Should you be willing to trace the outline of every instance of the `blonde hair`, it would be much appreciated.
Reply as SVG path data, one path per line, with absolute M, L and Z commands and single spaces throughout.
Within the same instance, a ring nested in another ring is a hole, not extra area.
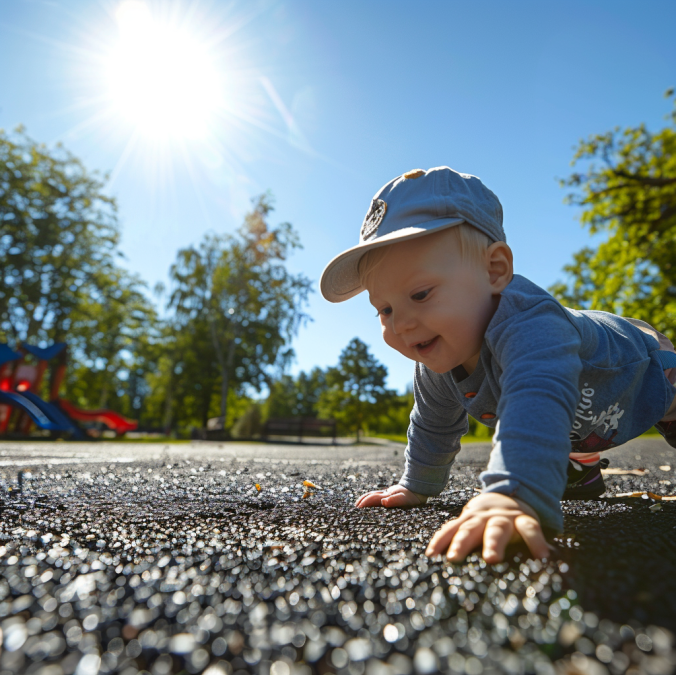
M 430 236 L 434 234 L 445 235 L 452 241 L 452 245 L 457 247 L 460 252 L 462 260 L 474 262 L 482 261 L 486 250 L 492 243 L 492 239 L 466 221 L 458 225 L 445 229 L 438 232 L 423 236 Z M 360 258 L 358 265 L 358 272 L 361 285 L 365 287 L 381 265 L 391 249 L 391 244 L 371 249 Z

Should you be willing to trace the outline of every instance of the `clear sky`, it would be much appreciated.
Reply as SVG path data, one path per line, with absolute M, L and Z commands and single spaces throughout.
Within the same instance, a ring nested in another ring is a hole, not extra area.
M 151 0 L 124 5 L 120 0 L 0 0 L 0 129 L 24 124 L 32 138 L 50 144 L 60 141 L 91 168 L 112 174 L 107 188 L 118 200 L 125 264 L 153 286 L 164 281 L 179 248 L 198 243 L 206 231 L 233 232 L 239 225 L 252 197 L 270 189 L 277 200 L 272 224 L 289 220 L 298 231 L 305 249 L 292 256 L 288 267 L 317 281 L 327 261 L 357 242 L 360 225 L 374 193 L 392 178 L 408 170 L 443 165 L 481 177 L 503 202 L 507 238 L 515 253 L 515 270 L 545 288 L 562 276 L 561 269 L 588 240 L 556 179 L 568 175 L 574 144 L 587 135 L 641 122 L 658 129 L 671 106 L 662 93 L 676 82 L 676 3 L 672 1 L 454 1 L 344 0 L 335 3 L 304 0 Z M 315 292 L 308 310 L 314 321 L 301 330 L 293 345 L 298 355 L 294 370 L 333 365 L 350 338 L 361 337 L 390 371 L 389 385 L 402 390 L 412 379 L 412 364 L 382 344 L 376 314 L 364 296 L 331 306 Z

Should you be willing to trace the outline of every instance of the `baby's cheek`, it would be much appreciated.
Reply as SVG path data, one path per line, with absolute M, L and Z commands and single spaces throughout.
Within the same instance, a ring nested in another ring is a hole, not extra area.
M 396 350 L 405 356 L 410 358 L 411 356 L 403 340 L 391 331 L 387 326 L 383 325 L 382 330 L 383 339 L 388 346 Z

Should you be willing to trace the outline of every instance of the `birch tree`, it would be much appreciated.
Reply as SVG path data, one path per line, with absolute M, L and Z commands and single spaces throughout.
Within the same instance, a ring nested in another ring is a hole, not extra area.
M 253 199 L 253 208 L 245 217 L 244 223 L 235 235 L 207 235 L 199 245 L 181 250 L 170 272 L 173 288 L 169 304 L 175 311 L 182 330 L 188 330 L 191 324 L 203 323 L 209 333 L 213 362 L 218 371 L 220 383 L 220 415 L 224 424 L 227 415 L 228 391 L 246 384 L 257 390 L 270 382 L 273 374 L 283 369 L 293 356 L 289 343 L 301 324 L 309 318 L 303 311 L 311 288 L 309 280 L 303 274 L 291 275 L 285 264 L 289 254 L 300 246 L 297 234 L 287 222 L 271 228 L 267 219 L 273 208 L 271 195 L 265 194 Z

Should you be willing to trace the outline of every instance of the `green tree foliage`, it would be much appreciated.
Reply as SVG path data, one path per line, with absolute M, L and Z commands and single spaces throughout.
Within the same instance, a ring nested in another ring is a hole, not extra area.
M 20 127 L 13 136 L 0 131 L 0 264 L 4 272 L 0 277 L 0 328 L 6 338 L 16 341 L 34 338 L 48 341 L 61 340 L 70 332 L 72 311 L 90 296 L 97 293 L 114 268 L 114 260 L 118 239 L 115 201 L 102 193 L 103 183 L 87 172 L 81 162 L 59 146 L 53 151 L 32 141 Z
M 317 407 L 320 417 L 334 418 L 347 430 L 354 430 L 359 440 L 360 433 L 378 421 L 379 416 L 385 413 L 394 396 L 394 391 L 386 389 L 387 368 L 379 362 L 369 351 L 367 345 L 355 337 L 341 353 L 337 367 L 329 368 L 326 373 L 327 388 L 321 393 Z
M 392 393 L 388 400 L 386 409 L 379 413 L 376 418 L 369 422 L 369 432 L 378 434 L 402 436 L 406 434 L 409 424 L 410 414 L 414 404 L 413 389 L 409 387 L 404 394 Z
M 316 418 L 318 414 L 318 403 L 321 395 L 327 387 L 326 374 L 321 368 L 315 367 L 310 373 L 300 372 L 296 379 L 288 375 L 284 375 L 270 384 L 270 392 L 265 404 L 264 411 L 265 418 Z
M 647 321 L 674 340 L 676 335 L 676 110 L 668 116 L 669 124 L 654 134 L 643 125 L 596 135 L 580 143 L 574 156 L 573 165 L 582 165 L 582 170 L 573 174 L 561 184 L 573 189 L 566 200 L 582 209 L 581 222 L 592 234 L 605 233 L 607 238 L 596 248 L 587 247 L 575 254 L 573 262 L 564 268 L 569 276 L 568 283 L 555 284 L 550 291 L 565 304 L 574 308 L 604 310 Z M 673 97 L 675 93 L 671 89 L 666 96 Z
M 83 407 L 112 406 L 126 414 L 132 414 L 138 407 L 143 388 L 139 370 L 145 370 L 138 346 L 150 338 L 155 320 L 154 310 L 143 293 L 143 283 L 117 265 L 119 237 L 115 201 L 103 193 L 104 182 L 86 170 L 80 161 L 60 146 L 52 150 L 31 140 L 21 128 L 11 135 L 0 131 L 0 267 L 0 341 L 42 343 L 69 342 L 71 359 L 65 394 Z
M 204 374 L 217 375 L 220 385 L 220 416 L 227 420 L 228 392 L 232 389 L 238 390 L 245 384 L 257 390 L 271 382 L 274 371 L 284 368 L 294 354 L 287 344 L 307 316 L 302 310 L 310 290 L 310 281 L 302 275 L 293 275 L 286 268 L 285 261 L 292 250 L 300 247 L 297 235 L 289 223 L 284 223 L 275 228 L 268 227 L 267 218 L 273 209 L 270 195 L 263 195 L 253 200 L 253 207 L 236 235 L 207 235 L 199 246 L 181 250 L 170 272 L 173 288 L 169 306 L 175 310 L 181 333 L 196 336 L 197 342 L 190 342 L 191 358 L 200 364 L 195 385 L 200 384 L 204 392 L 202 411 L 207 410 L 212 391 L 205 391 Z M 181 360 L 185 359 L 184 352 L 178 350 Z
M 69 337 L 70 352 L 77 357 L 68 374 L 67 386 L 70 396 L 75 396 L 81 404 L 104 408 L 115 398 L 128 398 L 115 407 L 128 414 L 139 415 L 146 389 L 143 383 L 145 373 L 151 368 L 154 360 L 149 350 L 148 342 L 157 337 L 156 330 L 157 321 L 154 309 L 140 289 L 140 281 L 115 268 L 109 275 L 104 287 L 92 297 L 84 299 L 72 310 Z

